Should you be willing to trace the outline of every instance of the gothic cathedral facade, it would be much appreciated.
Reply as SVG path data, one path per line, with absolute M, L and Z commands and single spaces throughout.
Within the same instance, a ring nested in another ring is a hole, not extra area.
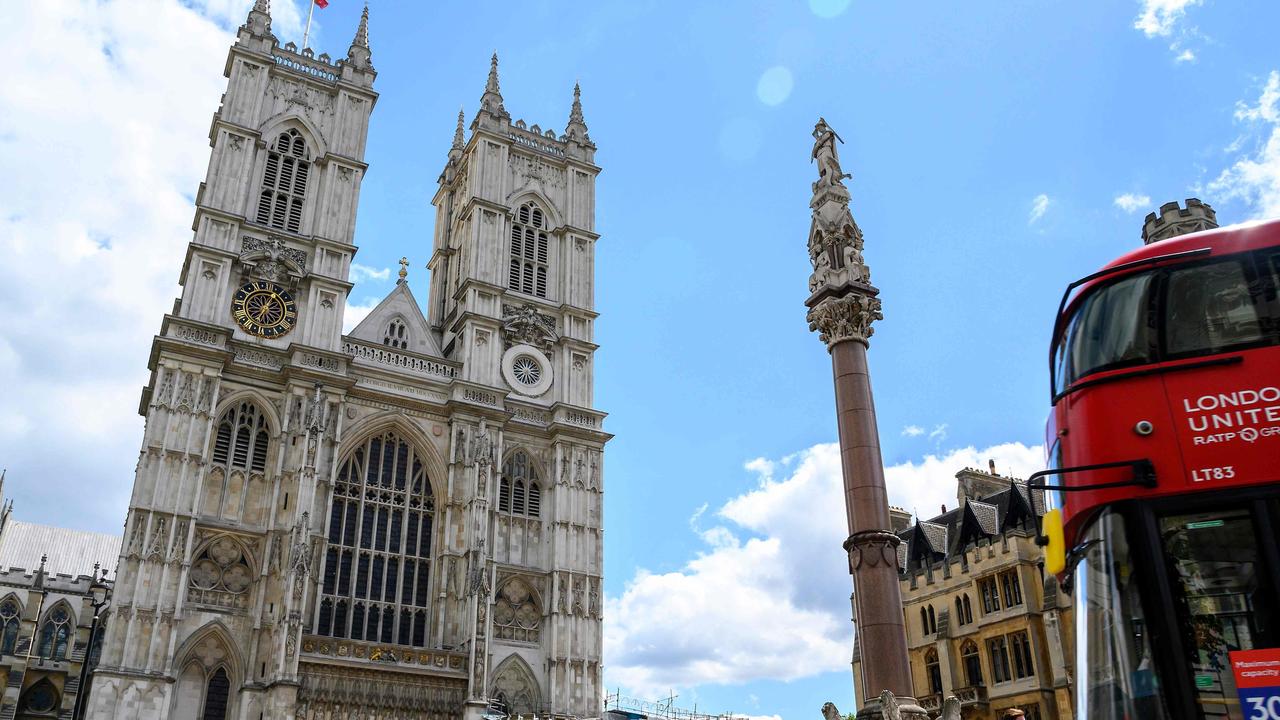
M 211 160 L 195 201 L 194 233 L 181 270 L 182 293 L 154 341 L 139 411 L 147 419 L 117 572 L 113 613 L 88 701 L 91 718 L 211 720 L 439 720 L 497 714 L 598 717 L 601 705 L 602 531 L 603 413 L 593 409 L 594 158 L 576 89 L 567 127 L 562 134 L 512 120 L 502 104 L 495 56 L 479 109 L 467 132 L 461 117 L 438 187 L 427 307 L 419 305 L 405 277 L 349 335 L 343 329 L 367 131 L 377 97 L 365 14 L 345 60 L 276 42 L 267 0 L 256 0 L 224 66 L 228 84 L 210 130 Z

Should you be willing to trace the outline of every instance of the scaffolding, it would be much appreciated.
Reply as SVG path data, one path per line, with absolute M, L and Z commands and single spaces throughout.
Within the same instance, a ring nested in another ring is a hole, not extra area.
M 612 693 L 606 693 L 605 710 L 606 719 L 613 713 L 626 716 L 631 720 L 743 720 L 744 715 L 733 713 L 709 714 L 697 711 L 696 703 L 692 710 L 675 706 L 675 700 L 679 697 L 673 694 L 661 700 L 652 701 L 626 696 L 617 691 Z

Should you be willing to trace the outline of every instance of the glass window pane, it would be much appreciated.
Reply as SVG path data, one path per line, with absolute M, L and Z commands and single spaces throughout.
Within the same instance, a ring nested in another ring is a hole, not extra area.
M 1123 517 L 1107 511 L 1084 533 L 1083 541 L 1088 549 L 1076 572 L 1073 598 L 1075 613 L 1077 682 L 1075 687 L 1077 717 L 1093 720 L 1120 720 L 1169 717 L 1159 693 L 1159 683 L 1147 635 L 1145 618 L 1141 606 L 1139 581 L 1135 575 Z
M 1064 373 L 1067 383 L 1059 383 L 1059 391 L 1064 390 L 1066 384 L 1094 371 L 1138 364 L 1150 361 L 1150 324 L 1147 310 L 1148 290 L 1153 276 L 1148 272 L 1121 279 L 1087 295 L 1081 303 L 1068 328 L 1069 351 L 1064 360 L 1069 364 Z
M 1261 288 L 1256 284 L 1251 288 L 1242 262 L 1234 260 L 1170 271 L 1166 298 L 1165 337 L 1167 352 L 1172 355 L 1211 353 L 1260 341 L 1263 337 L 1255 299 Z
M 1183 640 L 1194 675 L 1193 686 L 1198 705 L 1203 715 L 1244 720 L 1247 714 L 1239 706 L 1234 678 L 1228 659 L 1228 651 L 1255 649 L 1255 638 L 1259 636 L 1258 609 L 1266 605 L 1259 582 L 1257 543 L 1252 520 L 1247 510 L 1234 510 L 1167 517 L 1160 520 L 1161 536 L 1170 572 Z

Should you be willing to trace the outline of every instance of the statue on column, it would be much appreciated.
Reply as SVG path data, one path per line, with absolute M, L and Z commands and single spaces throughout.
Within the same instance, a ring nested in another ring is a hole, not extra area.
M 812 185 L 815 198 L 824 189 L 828 189 L 837 186 L 844 190 L 843 179 L 852 178 L 851 174 L 843 173 L 840 163 L 835 142 L 844 142 L 827 123 L 824 118 L 820 118 L 812 133 L 815 141 L 811 156 L 812 160 L 817 162 L 819 174 L 819 179 Z

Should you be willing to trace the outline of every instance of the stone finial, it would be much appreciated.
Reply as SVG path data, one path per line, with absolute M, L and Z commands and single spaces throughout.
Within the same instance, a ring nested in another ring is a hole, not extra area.
M 401 267 L 398 274 L 399 278 L 396 284 L 405 284 L 408 273 L 407 269 L 409 264 L 407 257 L 403 257 L 398 261 Z
M 249 12 L 245 24 L 241 27 L 251 35 L 264 38 L 271 36 L 271 25 L 270 4 L 269 0 L 255 0 L 253 7 Z
M 369 9 L 366 1 L 359 24 L 348 53 L 348 61 L 359 69 L 369 69 L 371 65 L 371 51 L 369 43 L 368 30 Z
M 1196 198 L 1187 198 L 1183 209 L 1177 201 L 1166 203 L 1159 208 L 1159 213 L 1152 212 L 1146 216 L 1142 231 L 1142 238 L 1145 245 L 1183 235 L 1219 227 L 1216 217 L 1216 213 L 1211 206 Z
M 491 58 L 491 63 L 484 93 L 481 99 L 481 111 L 486 112 L 496 117 L 509 119 L 509 115 L 505 109 L 500 91 L 498 71 L 498 57 L 495 51 Z
M 582 143 L 589 143 L 590 140 L 584 118 L 581 103 L 581 92 L 579 83 L 575 82 L 572 105 L 569 120 L 564 133 L 569 139 Z

